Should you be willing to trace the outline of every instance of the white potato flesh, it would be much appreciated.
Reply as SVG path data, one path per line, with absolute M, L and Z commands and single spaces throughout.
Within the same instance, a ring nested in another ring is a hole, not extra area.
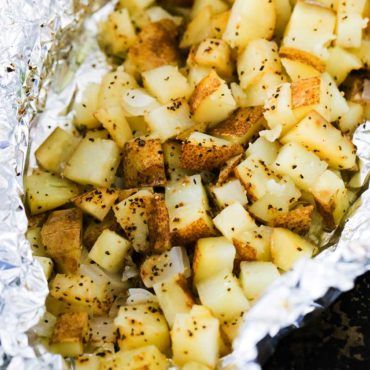
M 191 11 L 190 15 L 192 19 L 196 17 L 205 7 L 210 6 L 211 10 L 213 14 L 221 13 L 228 10 L 230 8 L 229 7 L 226 2 L 225 2 L 221 0 L 195 0 L 193 5 Z
M 312 66 L 309 65 L 299 61 L 300 60 L 294 60 L 286 58 L 281 58 L 281 62 L 286 72 L 290 78 L 293 82 L 302 79 L 309 78 L 317 76 L 320 76 L 320 72 Z
M 266 139 L 260 136 L 257 140 L 250 144 L 249 144 L 248 148 L 246 152 L 247 157 L 256 159 L 261 160 L 268 165 L 272 164 L 275 160 L 278 154 L 280 147 L 279 143 L 275 141 L 276 142 L 271 142 Z
M 51 258 L 46 257 L 42 256 L 35 256 L 35 258 L 41 266 L 46 279 L 48 281 L 53 271 L 54 264 Z
M 160 105 L 155 98 L 148 94 L 148 92 L 143 89 L 139 88 L 128 88 L 123 90 L 121 97 L 121 104 L 125 112 L 128 117 L 134 117 L 143 116 L 148 113 L 153 109 L 160 106 Z
M 353 133 L 360 124 L 364 122 L 365 117 L 364 116 L 364 106 L 360 103 L 352 102 L 348 102 L 349 111 L 342 115 L 339 119 L 339 127 L 342 132 L 347 135 L 352 135 Z
M 226 207 L 235 202 L 237 202 L 244 206 L 248 203 L 248 200 L 246 192 L 244 188 L 238 179 L 234 179 L 223 184 L 218 186 L 214 186 L 210 187 L 210 191 L 214 198 L 218 207 L 222 209 Z

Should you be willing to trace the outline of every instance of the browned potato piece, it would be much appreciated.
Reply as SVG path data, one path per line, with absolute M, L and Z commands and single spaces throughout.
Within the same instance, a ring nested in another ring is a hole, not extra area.
M 243 144 L 249 142 L 254 135 L 264 128 L 263 106 L 257 106 L 255 107 L 239 108 L 227 119 L 219 124 L 210 131 L 210 134 L 231 141 L 231 142 Z
M 159 194 L 155 194 L 152 198 L 145 198 L 144 203 L 146 203 L 146 211 L 148 215 L 148 222 L 149 238 L 150 248 L 155 252 L 161 253 L 171 248 L 171 242 L 169 222 L 169 216 L 167 208 L 164 199 L 163 195 Z
M 41 232 L 42 243 L 45 245 L 48 255 L 55 261 L 58 268 L 61 272 L 69 273 L 73 273 L 77 271 L 79 262 L 81 255 L 81 249 L 82 211 L 77 208 L 72 208 L 73 209 L 60 210 L 52 212 L 43 226 Z
M 196 132 L 189 136 L 188 140 L 182 145 L 181 164 L 181 168 L 190 169 L 195 171 L 208 170 L 218 168 L 225 164 L 227 160 L 243 152 L 243 147 L 239 144 L 234 144 L 222 139 L 221 139 L 208 135 Z
M 307 206 L 299 207 L 285 214 L 280 215 L 272 221 L 272 226 L 285 228 L 299 234 L 303 234 L 309 230 L 311 223 L 314 206 L 310 205 Z
M 221 169 L 219 173 L 219 176 L 216 185 L 219 186 L 226 182 L 234 173 L 234 170 L 236 167 L 241 161 L 243 157 L 243 153 L 229 159 Z
M 320 103 L 320 91 L 321 77 L 313 77 L 299 80 L 291 84 L 292 108 L 296 109 L 301 107 L 312 106 Z
M 137 138 L 125 144 L 123 155 L 123 176 L 124 186 L 128 188 L 144 186 L 162 186 L 166 184 L 165 168 L 164 163 L 164 157 L 160 139 L 145 139 Z
M 168 19 L 163 19 L 161 21 L 149 24 L 142 29 L 138 36 L 139 41 L 130 47 L 128 54 L 128 62 L 136 67 L 139 72 L 143 72 L 152 69 L 165 65 L 177 63 L 179 57 L 175 39 L 177 35 L 177 27 L 174 22 Z
M 54 328 L 53 334 L 50 341 L 52 351 L 67 357 L 75 357 L 83 353 L 83 345 L 88 329 L 88 316 L 87 312 L 80 312 L 72 313 L 61 314 L 58 318 Z

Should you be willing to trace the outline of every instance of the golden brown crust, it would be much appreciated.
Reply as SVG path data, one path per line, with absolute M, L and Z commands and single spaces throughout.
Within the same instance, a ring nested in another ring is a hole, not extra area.
M 201 103 L 205 99 L 219 89 L 221 85 L 221 81 L 216 72 L 215 71 L 211 71 L 208 76 L 204 77 L 197 85 L 189 101 L 190 109 L 191 113 L 194 114 Z
M 294 109 L 307 106 L 315 105 L 320 103 L 320 90 L 321 78 L 317 76 L 309 78 L 303 79 L 291 83 L 291 87 L 292 107 Z
M 324 219 L 325 225 L 328 230 L 332 230 L 337 226 L 335 222 L 333 214 L 335 210 L 336 207 L 335 196 L 332 195 L 331 192 L 322 192 L 318 195 L 320 196 L 315 196 L 316 203 L 317 207 L 317 209 Z
M 72 209 L 60 210 L 52 212 L 43 226 L 41 232 L 42 243 L 44 244 L 48 254 L 56 263 L 58 268 L 61 272 L 72 273 L 77 271 L 81 255 L 82 212 L 81 209 L 73 208 Z
M 28 228 L 31 229 L 33 228 L 42 226 L 42 225 L 45 221 L 47 217 L 47 213 L 43 213 L 36 215 L 28 216 Z
M 120 202 L 124 200 L 138 192 L 141 189 L 139 188 L 133 188 L 129 189 L 121 189 L 117 190 L 119 191 L 118 201 Z
M 254 107 L 240 108 L 233 113 L 233 114 L 210 131 L 210 135 L 221 137 L 229 140 L 235 142 L 242 143 L 242 144 L 246 143 L 257 133 L 264 128 L 264 119 L 263 112 L 264 110 L 262 106 L 256 106 Z
M 187 280 L 181 273 L 176 280 L 177 283 L 181 288 L 185 294 L 186 296 L 186 306 L 190 308 L 195 304 L 192 294 L 188 286 Z
M 123 180 L 125 188 L 131 188 L 145 186 L 162 186 L 166 184 L 165 168 L 163 152 L 160 139 L 143 139 L 137 138 L 127 143 L 126 142 L 123 152 Z
M 325 68 L 325 64 L 321 59 L 314 55 L 305 51 L 289 47 L 282 46 L 284 47 L 281 47 L 279 52 L 280 58 L 285 58 L 303 63 L 313 67 L 314 68 L 318 71 L 322 73 L 325 72 L 326 66 Z
M 161 20 L 161 21 L 149 24 L 142 29 L 138 36 L 138 42 L 129 48 L 128 57 L 129 62 L 135 65 L 139 72 L 145 72 L 145 71 L 169 64 L 176 64 L 179 58 L 178 50 L 176 45 L 177 27 L 174 22 L 168 19 Z
M 153 197 L 144 199 L 148 219 L 149 241 L 151 249 L 155 252 L 161 253 L 171 248 L 171 240 L 170 233 L 169 216 L 167 208 L 165 203 L 164 196 L 160 194 L 155 194 Z
M 61 314 L 58 318 L 54 328 L 53 333 L 51 340 L 51 344 L 62 343 L 82 343 L 84 339 L 84 336 L 88 327 L 88 316 L 87 312 L 73 312 Z
M 285 228 L 299 234 L 304 234 L 310 229 L 314 207 L 313 205 L 306 206 L 300 207 L 289 212 L 284 214 L 281 214 L 272 221 L 272 226 Z
M 255 249 L 248 244 L 237 240 L 238 239 L 233 239 L 233 243 L 235 247 L 237 255 L 236 259 L 240 261 L 255 261 L 257 257 L 257 253 L 256 253 Z
M 221 169 L 219 173 L 219 176 L 216 185 L 219 186 L 223 184 L 233 175 L 234 175 L 234 171 L 235 169 L 242 160 L 243 158 L 243 154 L 240 154 L 236 156 L 229 159 Z
M 205 123 L 196 123 L 196 124 L 192 126 L 188 129 L 182 132 L 178 135 L 176 136 L 176 140 L 183 141 L 187 140 L 187 139 L 191 134 L 195 132 L 199 132 L 203 133 L 205 132 L 207 128 L 207 124 Z
M 210 237 L 215 235 L 215 231 L 202 219 L 198 219 L 186 227 L 179 229 L 173 229 L 171 233 L 171 240 L 173 245 L 186 245 L 194 243 L 199 239 L 202 238 Z

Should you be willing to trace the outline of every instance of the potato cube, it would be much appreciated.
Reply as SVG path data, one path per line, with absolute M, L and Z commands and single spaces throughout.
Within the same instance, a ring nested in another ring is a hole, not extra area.
M 262 262 L 242 262 L 240 265 L 240 281 L 244 292 L 248 299 L 253 300 L 258 299 L 266 290 L 273 282 L 276 279 L 280 276 L 280 274 L 277 268 L 273 263 L 269 262 Z
M 156 99 L 147 93 L 146 90 L 139 88 L 128 88 L 123 90 L 121 97 L 121 104 L 125 113 L 126 117 L 139 117 L 143 116 L 148 113 L 155 108 L 160 107 L 160 106 Z
M 294 60 L 287 58 L 281 57 L 281 62 L 286 72 L 292 81 L 297 81 L 297 80 L 320 76 L 320 72 L 314 67 L 299 60 Z M 320 60 L 318 65 L 323 65 L 322 69 L 325 70 L 324 64 Z M 280 57 L 282 54 L 280 51 Z
M 170 220 L 170 228 L 173 244 L 183 245 L 192 243 L 203 237 L 214 236 L 214 230 L 212 221 L 208 213 L 209 209 L 208 200 L 202 182 L 200 174 L 183 178 L 178 181 L 172 182 L 166 186 L 165 195 L 165 199 L 169 214 Z
M 50 341 L 50 348 L 52 352 L 60 354 L 66 357 L 76 357 L 83 353 L 83 344 L 87 333 L 88 325 L 88 314 L 85 312 L 80 312 L 78 313 L 66 313 L 59 316 L 55 325 L 52 337 Z
M 121 306 L 118 314 L 114 322 L 118 329 L 119 333 L 118 344 L 121 350 L 127 350 L 139 348 L 148 345 L 154 345 L 161 351 L 166 351 L 170 345 L 170 339 L 169 330 L 165 319 L 163 315 L 156 304 L 144 304 L 142 305 Z
M 300 108 L 311 109 L 310 107 L 314 106 L 320 103 L 320 91 L 321 79 L 318 77 L 309 78 L 300 80 L 291 83 L 291 104 L 293 111 Z
M 54 315 L 47 311 L 45 311 L 45 312 L 39 321 L 38 324 L 32 327 L 31 332 L 35 333 L 38 337 L 50 338 L 52 335 L 55 324 L 58 318 L 54 316 Z
M 226 41 L 214 38 L 207 38 L 206 40 L 202 41 L 196 50 L 194 58 L 195 62 L 199 65 L 205 67 L 209 67 L 216 70 L 219 75 L 225 78 L 230 78 L 233 73 L 233 63 L 231 49 Z
M 195 283 L 208 278 L 224 270 L 232 271 L 234 266 L 234 261 L 236 252 L 233 244 L 224 237 L 215 237 L 213 238 L 207 238 L 199 239 L 196 245 L 193 262 L 194 278 Z
M 352 135 L 353 133 L 360 124 L 363 123 L 364 119 L 364 107 L 361 103 L 349 102 L 348 101 L 349 110 L 339 118 L 339 127 L 341 131 L 345 134 L 347 134 Z
M 27 230 L 26 234 L 26 238 L 30 244 L 32 251 L 33 256 L 36 256 L 47 257 L 47 252 L 45 247 L 42 242 L 41 235 L 41 227 L 32 227 Z
M 219 173 L 218 179 L 216 185 L 219 186 L 223 184 L 229 180 L 233 175 L 236 167 L 241 161 L 243 157 L 243 153 L 234 157 L 230 158 L 220 170 Z
M 289 230 L 281 228 L 274 228 L 271 237 L 271 247 L 272 261 L 280 270 L 287 271 L 291 269 L 296 261 L 302 258 L 309 258 L 312 256 L 315 247 L 309 242 Z
M 209 368 L 208 366 L 204 365 L 201 363 L 193 361 L 189 362 L 187 362 L 183 367 L 182 365 L 182 370 L 208 370 Z
M 39 170 L 34 170 L 33 173 L 25 178 L 25 186 L 28 206 L 32 215 L 33 215 L 48 211 L 68 203 L 71 199 L 79 193 L 78 187 L 70 181 L 61 178 L 53 174 Z
M 144 86 L 150 94 L 157 98 L 160 103 L 165 104 L 175 99 L 182 98 L 188 98 L 191 93 L 191 89 L 186 78 L 179 72 L 178 67 L 170 65 L 166 65 L 145 72 L 142 74 Z
M 239 144 L 234 144 L 222 139 L 198 132 L 193 132 L 183 144 L 181 158 L 181 168 L 190 169 L 195 171 L 210 170 L 221 167 L 229 159 L 243 152 L 243 147 Z
M 163 152 L 160 140 L 156 139 L 147 139 L 137 138 L 125 144 L 123 155 L 123 178 L 124 186 L 127 188 L 146 186 L 161 186 L 165 185 L 166 181 Z
M 173 357 L 174 361 L 178 366 L 182 366 L 191 361 L 195 361 L 212 368 L 215 366 L 219 355 L 219 321 L 211 315 L 207 309 L 201 306 L 194 306 L 190 313 L 181 313 L 177 315 L 171 333 Z
M 299 207 L 288 212 L 283 214 L 280 214 L 275 218 L 271 221 L 272 226 L 276 227 L 280 227 L 288 229 L 298 234 L 303 234 L 309 231 L 311 224 L 313 215 L 314 207 L 313 205 Z
M 114 232 L 109 230 L 104 230 L 95 243 L 93 247 L 89 253 L 89 258 L 95 262 L 100 266 L 110 272 L 114 273 L 120 271 L 123 267 L 124 259 L 127 253 L 130 246 L 129 242 L 125 239 Z
M 149 127 L 152 132 L 152 136 L 160 138 L 162 142 L 164 142 L 171 138 L 175 137 L 182 132 L 191 127 L 196 123 L 191 119 L 190 108 L 186 100 L 182 99 L 178 99 L 165 105 L 151 110 L 145 117 L 145 119 Z
M 76 208 L 71 209 L 61 210 L 52 212 L 43 226 L 41 232 L 42 243 L 44 244 L 48 254 L 55 261 L 57 268 L 63 272 L 68 272 L 73 273 L 77 271 L 81 255 L 81 249 L 82 243 L 81 239 L 82 225 L 82 212 Z
M 40 264 L 44 273 L 46 280 L 50 280 L 49 279 L 53 271 L 53 267 L 54 265 L 53 260 L 47 257 L 38 256 L 34 256 L 35 260 Z
M 219 186 L 211 186 L 209 189 L 213 197 L 218 208 L 222 209 L 226 207 L 235 202 L 237 202 L 244 206 L 248 205 L 248 200 L 245 188 L 242 185 L 238 179 L 233 179 Z
M 110 186 L 113 182 L 116 171 L 120 161 L 120 154 L 118 146 L 111 140 L 93 139 L 89 140 L 83 139 L 80 143 L 65 167 L 63 174 L 67 178 L 78 183 L 86 185 L 86 184 L 98 186 Z
M 74 363 L 75 365 L 75 370 L 100 370 L 100 366 L 102 359 L 100 356 L 93 354 L 84 354 L 76 358 Z
M 176 181 L 185 176 L 192 174 L 192 171 L 181 168 L 181 158 L 182 146 L 179 142 L 173 141 L 169 141 L 163 144 L 163 146 L 165 163 L 166 171 L 171 180 Z
M 89 344 L 100 352 L 103 347 L 109 353 L 109 345 L 114 345 L 116 341 L 117 337 L 117 329 L 114 323 L 113 318 L 101 316 L 102 317 L 94 317 L 90 319 L 89 326 Z
M 119 0 L 117 6 L 118 9 L 127 8 L 130 13 L 133 13 L 144 10 L 150 7 L 156 1 L 152 0 Z
M 276 22 L 276 13 L 274 3 L 268 0 L 261 0 L 257 2 L 253 0 L 235 0 L 232 7 L 230 17 L 225 33 L 223 35 L 223 39 L 229 43 L 231 47 L 241 50 L 252 40 L 262 38 L 269 39 L 273 36 Z
M 275 0 L 276 22 L 275 31 L 275 35 L 276 35 L 278 40 L 281 40 L 283 36 L 286 27 L 289 21 L 291 14 L 292 10 L 292 6 L 290 2 L 290 0 Z
M 230 141 L 234 143 L 243 144 L 247 143 L 263 128 L 265 123 L 263 115 L 263 109 L 259 106 L 254 107 L 239 108 L 228 118 L 213 128 L 210 132 L 211 135 Z
M 190 99 L 190 106 L 191 112 L 195 121 L 207 123 L 213 125 L 222 121 L 225 119 L 237 108 L 236 103 L 225 81 L 220 78 L 215 71 L 211 71 L 209 75 L 201 80 L 196 87 Z
M 249 303 L 242 290 L 236 277 L 229 270 L 223 270 L 208 278 L 202 280 L 196 284 L 201 303 L 210 309 L 215 316 L 221 320 L 225 321 L 230 320 L 239 315 L 243 312 L 249 309 Z
M 221 13 L 228 10 L 228 5 L 222 0 L 194 0 L 194 2 L 192 6 L 191 13 L 190 15 L 192 19 L 196 17 L 204 8 L 210 6 L 213 14 Z
M 275 160 L 279 152 L 280 146 L 277 142 L 271 142 L 263 137 L 259 137 L 257 140 L 250 144 L 249 144 L 248 148 L 246 152 L 247 157 L 256 159 L 261 160 L 268 166 L 272 164 Z
M 160 283 L 154 284 L 153 287 L 160 306 L 164 314 L 166 319 L 169 326 L 172 327 L 174 323 L 176 315 L 180 313 L 188 313 L 191 309 L 194 304 L 194 300 L 190 291 L 188 288 L 186 279 L 181 275 L 176 275 Z
M 58 127 L 48 136 L 48 137 L 36 151 L 35 154 L 38 164 L 45 169 L 56 173 L 60 173 L 68 160 L 79 143 L 79 139 L 70 133 Z

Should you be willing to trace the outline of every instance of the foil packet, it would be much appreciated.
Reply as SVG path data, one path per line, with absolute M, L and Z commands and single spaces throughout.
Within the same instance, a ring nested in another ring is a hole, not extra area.
M 64 369 L 73 368 L 73 363 L 67 363 L 59 356 L 48 353 L 40 346 L 34 343 L 31 328 L 38 322 L 44 311 L 44 302 L 49 290 L 40 266 L 32 258 L 30 247 L 24 236 L 27 229 L 27 219 L 22 201 L 23 191 L 23 174 L 36 166 L 34 151 L 56 126 L 72 129 L 72 115 L 68 110 L 73 100 L 78 98 L 86 83 L 97 82 L 109 68 L 106 58 L 97 45 L 96 36 L 99 22 L 113 9 L 113 4 L 95 0 L 3 0 L 0 6 L 0 28 L 2 35 L 0 42 L 0 289 L 0 369 Z M 322 235 L 321 242 L 327 248 L 312 260 L 300 260 L 293 270 L 285 274 L 272 285 L 247 314 L 239 336 L 234 343 L 232 353 L 220 360 L 219 369 L 260 369 L 264 361 L 273 351 L 280 337 L 295 328 L 301 326 L 310 314 L 329 305 L 340 293 L 351 289 L 356 278 L 370 269 L 370 190 L 367 190 L 370 170 L 370 123 L 365 123 L 355 132 L 354 139 L 360 161 L 360 171 L 353 180 L 359 197 L 353 205 L 347 221 L 342 229 L 333 233 Z

